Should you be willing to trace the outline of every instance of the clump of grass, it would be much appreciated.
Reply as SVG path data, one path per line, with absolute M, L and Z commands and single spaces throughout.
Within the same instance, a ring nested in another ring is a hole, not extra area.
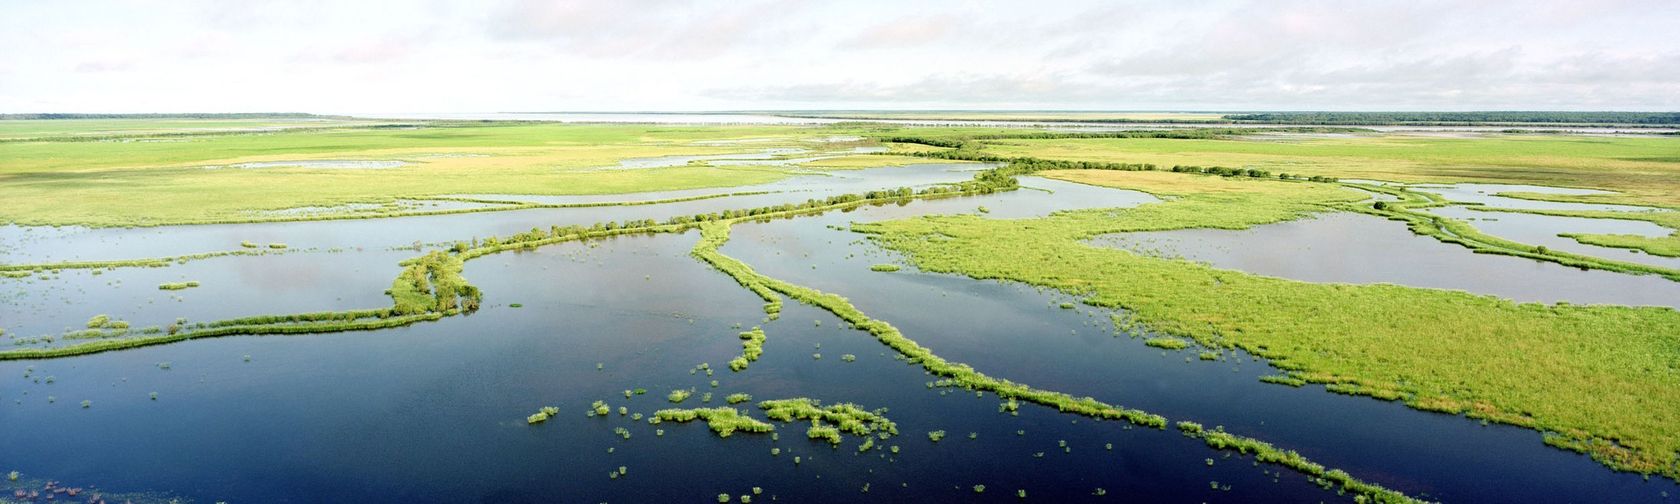
M 751 395 L 744 393 L 733 393 L 726 396 L 726 402 L 730 404 L 736 404 L 751 401 Z
M 721 437 L 728 437 L 736 432 L 769 433 L 775 429 L 772 425 L 750 417 L 732 407 L 677 409 L 665 409 L 654 412 L 654 417 L 664 421 L 683 423 L 698 420 L 704 420 L 712 430 Z
M 928 438 L 933 442 L 939 442 L 946 436 L 946 432 L 942 430 L 936 430 L 928 433 Z
M 528 425 L 540 423 L 548 420 L 559 412 L 559 408 L 552 406 L 546 406 L 539 409 L 539 411 L 531 415 L 526 418 Z
M 241 247 L 244 248 L 251 249 L 258 248 L 258 244 L 248 240 L 240 242 Z
M 888 436 L 898 434 L 897 425 L 886 417 L 884 409 L 870 411 L 851 403 L 841 403 L 824 406 L 819 401 L 808 398 L 791 398 L 759 402 L 758 406 L 765 410 L 767 418 L 780 421 L 811 420 L 813 425 L 826 424 L 834 426 L 838 431 L 865 438 L 878 434 Z
M 87 321 L 86 326 L 87 328 L 92 329 L 102 328 L 111 320 L 109 316 L 104 314 L 100 314 L 92 317 Z
M 1189 343 L 1182 339 L 1172 337 L 1162 336 L 1146 340 L 1145 343 L 1148 346 L 1170 350 L 1180 350 L 1188 347 Z
M 288 244 L 276 242 L 274 243 L 269 243 L 267 248 L 274 249 L 284 249 L 288 248 Z
M 1301 387 L 1307 384 L 1306 380 L 1289 375 L 1267 375 L 1259 378 L 1260 382 L 1286 385 L 1296 387 Z
M 857 358 L 854 354 L 843 354 L 840 359 L 845 362 L 855 362 Z
M 670 402 L 675 403 L 681 403 L 690 397 L 695 392 L 692 390 L 677 389 L 670 392 L 667 397 Z
M 762 348 L 766 337 L 761 328 L 755 327 L 750 331 L 741 332 L 738 336 L 742 341 L 743 353 L 729 362 L 731 370 L 737 372 L 746 369 L 751 362 L 758 360 L 762 353 Z
M 183 290 L 200 286 L 199 281 L 187 281 L 185 282 L 177 282 L 160 284 L 158 287 L 159 290 L 167 290 L 171 291 L 178 290 Z
M 886 263 L 872 265 L 870 268 L 872 271 L 881 272 L 895 272 L 901 269 L 900 265 Z
M 824 440 L 836 445 L 841 442 L 841 434 L 838 428 L 814 422 L 807 430 L 807 438 L 815 440 Z

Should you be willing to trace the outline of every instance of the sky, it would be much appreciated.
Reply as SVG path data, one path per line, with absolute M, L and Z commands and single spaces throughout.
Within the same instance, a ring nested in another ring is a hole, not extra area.
M 1185 110 L 1680 110 L 1680 0 L 1267 1 L 1023 1 L 557 0 L 274 1 L 0 0 L 0 112 L 311 112 L 318 113 L 560 111 L 666 111 L 884 109 Z

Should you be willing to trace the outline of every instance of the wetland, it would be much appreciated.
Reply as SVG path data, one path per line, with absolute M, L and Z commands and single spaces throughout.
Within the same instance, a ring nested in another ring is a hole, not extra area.
M 1052 123 L 1005 124 L 904 117 L 874 124 L 776 116 L 634 117 L 622 124 L 559 122 L 591 116 L 365 118 L 249 132 L 184 121 L 1 121 L 0 175 L 0 397 L 2 498 L 71 488 L 132 502 L 732 501 L 1673 502 L 1680 487 L 1680 264 L 1665 248 L 1674 235 L 1680 139 L 1633 135 L 1592 138 L 1488 132 L 1449 138 L 1382 129 L 1252 131 L 1170 124 L 1069 132 Z

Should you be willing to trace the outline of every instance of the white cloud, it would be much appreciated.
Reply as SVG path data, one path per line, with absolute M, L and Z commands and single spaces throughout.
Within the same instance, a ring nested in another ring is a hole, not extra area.
M 102 0 L 83 2 L 0 2 L 0 102 L 0 112 L 65 111 L 198 111 L 427 112 L 537 110 L 689 110 L 814 108 L 1353 109 L 1680 109 L 1680 40 L 1668 35 L 1680 22 L 1680 3 L 1664 1 L 1283 1 L 1229 0 L 1191 3 L 1156 0 L 1119 3 L 1096 0 L 1035 2 L 939 0 L 910 4 L 878 0 L 821 4 L 786 0 L 731 1 L 421 0 L 404 2 L 258 1 L 253 2 Z

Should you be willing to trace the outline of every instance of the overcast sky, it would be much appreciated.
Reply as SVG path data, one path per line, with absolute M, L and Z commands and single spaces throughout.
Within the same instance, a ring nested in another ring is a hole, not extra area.
M 1156 110 L 1462 110 L 1471 109 L 1680 110 L 1680 1 L 1141 1 L 716 1 L 256 1 L 150 1 L 0 0 L 0 112 L 306 111 L 322 113 L 401 112 L 940 108 Z

